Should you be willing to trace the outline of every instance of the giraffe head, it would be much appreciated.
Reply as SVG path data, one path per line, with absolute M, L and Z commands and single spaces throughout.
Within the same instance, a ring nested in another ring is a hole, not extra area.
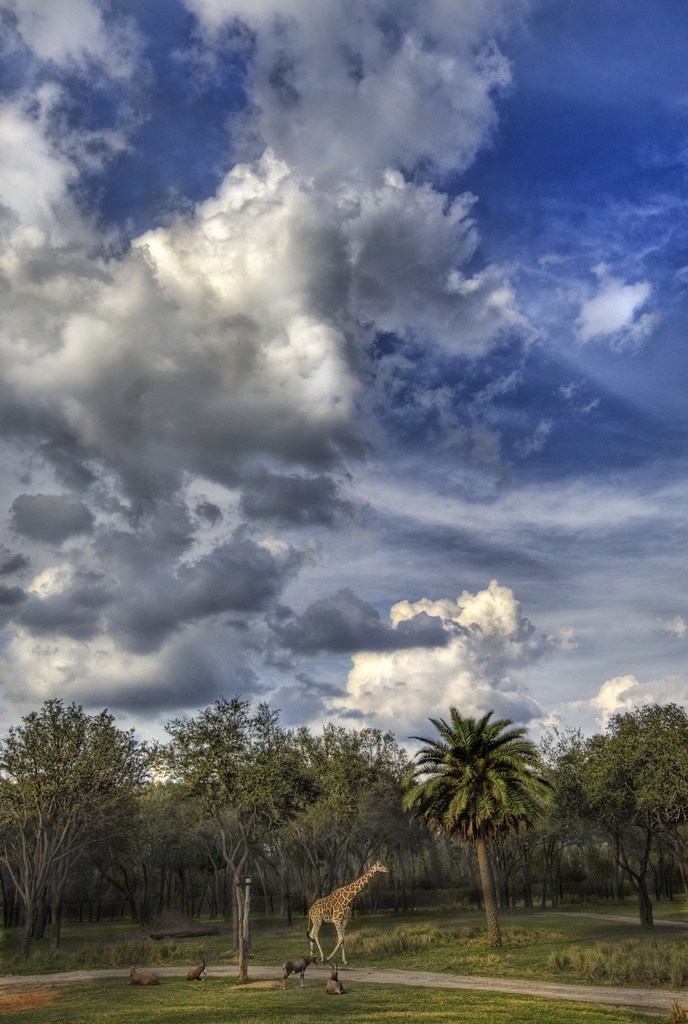
M 371 873 L 376 872 L 380 872 L 389 873 L 389 869 L 380 861 L 382 860 L 377 859 L 370 869 Z

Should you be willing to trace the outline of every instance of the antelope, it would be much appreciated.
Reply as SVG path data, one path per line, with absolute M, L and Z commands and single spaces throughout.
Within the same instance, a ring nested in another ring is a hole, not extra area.
M 136 967 L 132 965 L 130 971 L 130 984 L 135 985 L 158 985 L 160 981 L 158 976 L 154 974 L 143 974 L 138 972 Z
M 300 975 L 300 987 L 305 988 L 305 982 L 304 977 L 306 968 L 310 965 L 317 962 L 317 957 L 310 953 L 308 956 L 286 961 L 283 965 L 283 988 L 286 989 L 286 980 L 291 973 Z
M 206 970 L 206 961 L 203 957 L 202 964 L 193 968 L 189 969 L 186 975 L 186 980 L 191 981 L 197 981 L 204 980 L 202 977 Z
M 336 965 L 332 967 L 330 978 L 326 983 L 326 990 L 328 994 L 346 994 L 342 984 L 338 979 L 338 971 Z

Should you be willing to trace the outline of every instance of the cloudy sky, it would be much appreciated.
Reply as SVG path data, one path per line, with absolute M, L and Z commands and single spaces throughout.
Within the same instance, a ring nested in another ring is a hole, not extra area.
M 687 456 L 688 192 L 688 5 L 671 0 L 422 0 L 5 0 L 1 13 L 0 196 L 0 724 L 2 731 L 50 696 L 110 710 L 144 737 L 160 735 L 165 721 L 236 693 L 274 704 L 287 724 L 332 722 L 392 728 L 403 742 L 454 703 L 467 715 L 493 709 L 538 733 L 554 722 L 597 730 L 612 712 L 652 700 L 688 702 Z

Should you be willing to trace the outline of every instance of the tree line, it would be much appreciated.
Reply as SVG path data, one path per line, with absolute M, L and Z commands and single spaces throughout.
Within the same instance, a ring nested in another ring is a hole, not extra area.
M 641 923 L 651 928 L 653 902 L 685 890 L 688 843 L 688 716 L 678 705 L 650 705 L 612 716 L 605 731 L 587 738 L 578 730 L 552 731 L 538 746 L 510 721 L 468 717 L 451 707 L 446 718 L 432 719 L 412 759 L 391 732 L 326 725 L 319 731 L 285 728 L 276 709 L 237 698 L 218 700 L 195 715 L 169 721 L 165 743 L 146 743 L 118 727 L 108 710 L 91 716 L 79 706 L 49 699 L 0 740 L 0 882 L 3 928 L 21 927 L 23 955 L 49 930 L 51 945 L 58 947 L 65 908 L 93 921 L 109 906 L 144 927 L 166 908 L 230 922 L 240 965 L 247 965 L 251 907 L 291 920 L 320 895 L 360 874 L 378 856 L 391 868 L 358 898 L 365 907 L 407 910 L 426 903 L 472 903 L 485 909 L 490 942 L 500 945 L 499 915 L 518 903 L 547 905 L 582 896 L 636 899 Z

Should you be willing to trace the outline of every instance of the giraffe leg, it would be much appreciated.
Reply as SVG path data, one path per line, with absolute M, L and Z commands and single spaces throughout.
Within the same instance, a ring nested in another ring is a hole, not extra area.
M 331 954 L 327 959 L 330 961 L 341 946 L 342 948 L 342 959 L 344 964 L 347 964 L 344 951 L 344 940 L 346 924 L 345 919 L 340 922 L 334 922 L 337 931 L 338 941 Z
M 320 954 L 321 962 L 325 962 L 325 957 L 318 938 L 321 922 L 313 923 L 313 926 L 309 934 L 310 946 L 310 952 L 312 956 L 314 952 L 314 942 L 316 943 Z
M 341 938 L 337 943 L 332 952 L 327 959 L 328 962 L 330 962 L 339 948 L 340 948 L 341 942 Z

